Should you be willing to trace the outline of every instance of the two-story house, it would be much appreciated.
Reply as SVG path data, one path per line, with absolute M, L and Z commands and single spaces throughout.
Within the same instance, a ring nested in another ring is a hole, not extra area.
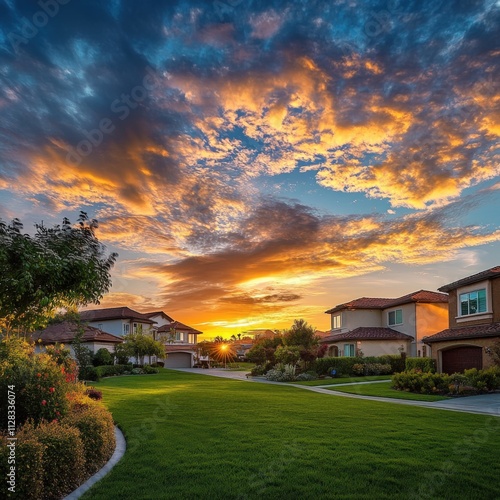
M 423 338 L 437 331 L 448 323 L 448 298 L 446 294 L 424 290 L 420 290 L 397 298 L 384 298 L 362 297 L 337 306 L 325 312 L 331 315 L 331 334 L 323 338 L 319 342 L 328 346 L 327 356 L 356 356 L 360 351 L 366 356 L 375 356 L 405 352 L 410 356 L 428 356 L 428 347 L 422 342 Z
M 133 310 L 127 307 L 116 307 L 114 308 L 95 309 L 80 312 L 80 317 L 81 321 L 108 333 L 122 337 L 131 333 L 142 333 L 147 334 L 152 332 L 155 322 L 146 315 Z
M 449 321 L 448 328 L 424 339 L 424 342 L 432 347 L 432 357 L 437 361 L 438 371 L 448 373 L 461 372 L 465 369 L 474 368 L 481 369 L 492 365 L 492 360 L 488 354 L 488 347 L 494 342 L 500 340 L 500 265 L 443 286 L 438 290 L 449 293 Z
M 194 366 L 197 349 L 198 335 L 202 334 L 202 332 L 180 322 L 175 320 L 161 311 L 157 312 L 146 313 L 147 316 L 157 324 L 154 334 L 156 340 L 163 341 L 167 355 L 164 366 L 167 368 L 190 368 Z

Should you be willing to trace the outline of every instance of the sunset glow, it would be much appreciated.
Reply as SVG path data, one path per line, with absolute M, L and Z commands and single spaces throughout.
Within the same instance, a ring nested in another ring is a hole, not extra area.
M 20 218 L 29 232 L 35 223 L 59 224 L 64 216 L 74 221 L 80 209 L 99 220 L 98 238 L 120 256 L 113 271 L 113 286 L 100 307 L 127 306 L 141 312 L 161 310 L 213 338 L 259 328 L 282 329 L 301 317 L 322 331 L 330 328 L 326 309 L 360 296 L 396 297 L 420 289 L 436 290 L 441 285 L 499 264 L 500 246 L 500 83 L 500 6 L 496 0 L 469 2 L 385 1 L 368 0 L 236 2 L 166 1 L 67 2 L 31 32 L 27 27 L 41 7 L 35 2 L 13 0 L 0 7 L 0 117 L 0 219 Z

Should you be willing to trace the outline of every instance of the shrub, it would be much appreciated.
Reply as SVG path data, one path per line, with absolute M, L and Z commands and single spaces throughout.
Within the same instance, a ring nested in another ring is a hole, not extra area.
M 16 479 L 15 483 L 16 497 L 29 500 L 37 500 L 43 497 L 43 455 L 45 448 L 34 435 L 31 428 L 31 433 L 26 429 L 20 429 L 16 436 L 18 438 L 15 449 L 16 463 L 23 465 L 16 468 Z M 9 449 L 7 447 L 8 442 L 6 436 L 0 436 L 0 474 L 3 481 L 7 480 L 7 474 L 10 469 L 8 462 Z
M 33 436 L 45 447 L 43 454 L 43 472 L 44 494 L 43 499 L 59 499 L 77 488 L 84 479 L 84 467 L 85 463 L 83 443 L 78 429 L 55 422 L 47 423 L 43 422 L 35 429 L 29 423 L 24 431 Z
M 10 359 L 6 359 L 0 362 L 0 393 L 6 395 L 0 399 L 0 412 L 2 416 L 0 429 L 7 429 L 7 410 L 8 400 L 6 396 L 9 385 L 15 385 L 16 401 L 16 425 L 21 425 L 31 418 L 36 426 L 43 419 L 50 421 L 66 413 L 68 407 L 65 395 L 69 384 L 66 380 L 66 375 L 64 371 L 64 366 L 59 366 L 54 358 L 46 354 L 33 354 L 32 350 L 29 349 Z
M 94 388 L 88 388 L 85 393 L 88 397 L 94 400 L 98 401 L 102 399 L 102 391 L 97 390 Z
M 337 372 L 337 376 L 348 376 L 353 373 L 352 369 L 355 364 L 363 364 L 363 359 L 355 357 L 324 357 L 316 360 L 313 364 L 312 369 L 320 375 L 330 375 L 334 368 Z
M 273 381 L 284 382 L 295 381 L 295 365 L 287 364 L 285 365 L 276 365 L 275 368 L 268 371 L 265 376 L 267 380 Z
M 423 372 L 427 372 L 434 373 L 436 372 L 436 363 L 434 359 L 425 357 L 421 358 L 417 357 L 407 357 L 405 361 L 405 371 L 414 370 L 419 370 Z
M 85 471 L 88 476 L 92 475 L 104 465 L 113 454 L 115 446 L 115 438 L 113 420 L 111 414 L 99 403 L 90 401 L 86 404 L 80 400 L 80 403 L 74 402 L 72 410 L 62 422 L 78 429 L 83 445 L 85 464 Z
M 315 376 L 309 373 L 302 373 L 298 375 L 297 375 L 295 379 L 295 380 L 300 381 L 309 381 L 316 380 L 317 376 Z
M 365 371 L 365 365 L 360 363 L 357 363 L 353 365 L 352 370 L 353 374 L 359 376 L 360 376 L 364 375 Z
M 112 365 L 113 363 L 113 357 L 111 353 L 105 348 L 100 348 L 95 354 L 93 358 L 93 365 L 97 367 L 100 366 Z
M 264 375 L 265 371 L 265 367 L 261 365 L 256 365 L 251 369 L 250 374 L 253 376 L 260 376 Z
M 132 374 L 135 375 L 144 374 L 144 370 L 141 368 L 136 367 L 138 368 L 133 368 L 131 371 Z
M 158 361 L 154 363 L 150 366 L 153 366 L 159 368 L 163 368 L 164 366 L 164 362 L 162 362 Z
M 145 365 L 143 369 L 145 374 L 155 374 L 159 373 L 159 369 L 155 367 L 149 365 Z
M 275 358 L 278 363 L 292 364 L 296 364 L 301 356 L 301 352 L 299 346 L 278 346 L 274 354 Z
M 86 365 L 88 366 L 80 367 L 79 374 L 79 380 L 95 381 L 99 381 L 101 377 L 99 373 L 98 368 L 93 366 L 94 365 Z

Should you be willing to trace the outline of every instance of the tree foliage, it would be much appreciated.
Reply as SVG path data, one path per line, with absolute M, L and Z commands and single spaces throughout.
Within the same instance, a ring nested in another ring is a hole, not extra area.
M 315 333 L 315 328 L 302 319 L 295 320 L 291 328 L 284 333 L 283 340 L 285 345 L 290 346 L 299 346 L 308 351 L 316 347 L 318 343 L 318 338 Z
M 49 318 L 57 308 L 81 306 L 90 303 L 97 303 L 109 289 L 111 285 L 110 271 L 117 257 L 116 253 L 106 254 L 106 247 L 98 241 L 95 231 L 99 223 L 94 219 L 90 220 L 85 212 L 81 212 L 76 225 L 72 225 L 68 219 L 64 218 L 62 224 L 49 228 L 40 223 L 35 225 L 36 232 L 33 236 L 22 232 L 23 224 L 16 218 L 9 225 L 0 220 L 0 325 L 7 333 L 16 328 L 27 332 L 44 326 Z
M 144 356 L 156 356 L 161 358 L 165 358 L 165 348 L 163 344 L 149 336 L 141 333 L 132 333 L 124 336 L 124 352 L 126 352 L 129 357 L 135 357 L 136 361 L 144 365 Z

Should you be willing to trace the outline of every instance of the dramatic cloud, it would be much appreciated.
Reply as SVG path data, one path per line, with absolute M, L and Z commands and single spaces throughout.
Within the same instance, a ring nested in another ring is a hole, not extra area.
M 115 287 L 105 304 L 125 302 L 138 308 L 172 308 L 202 323 L 223 325 L 266 322 L 289 323 L 295 314 L 313 315 L 322 308 L 316 300 L 324 280 L 380 271 L 392 263 L 413 266 L 453 259 L 461 249 L 500 242 L 498 221 L 492 220 L 490 206 L 498 203 L 498 190 L 492 187 L 500 173 L 498 144 L 500 132 L 499 44 L 500 8 L 496 0 L 466 2 L 356 1 L 313 2 L 298 1 L 244 2 L 161 1 L 127 2 L 68 2 L 48 15 L 34 2 L 13 0 L 0 6 L 0 217 L 50 213 L 54 217 L 84 208 L 101 221 L 100 238 L 122 254 L 122 263 L 115 271 Z

